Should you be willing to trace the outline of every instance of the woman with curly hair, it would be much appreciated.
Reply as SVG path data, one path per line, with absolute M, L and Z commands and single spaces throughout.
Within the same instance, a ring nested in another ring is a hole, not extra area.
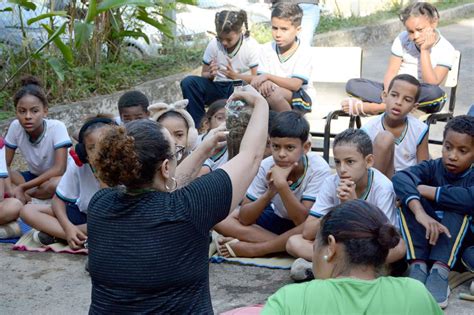
M 267 134 L 268 111 L 268 103 L 257 93 L 240 92 L 234 94 L 231 99 L 241 99 L 255 108 L 240 147 L 240 153 L 219 169 L 194 181 L 185 187 L 178 188 L 190 178 L 194 178 L 207 155 L 211 152 L 218 140 L 207 139 L 187 158 L 176 168 L 179 158 L 175 143 L 167 129 L 150 120 L 141 120 L 130 122 L 124 127 L 113 127 L 104 134 L 99 143 L 93 163 L 101 180 L 111 187 L 121 185 L 125 188 L 107 188 L 100 191 L 90 200 L 88 224 L 89 268 L 92 281 L 92 300 L 89 314 L 120 313 L 212 313 L 209 285 L 208 264 L 209 230 L 228 215 L 229 211 L 237 206 L 255 175 L 263 155 Z

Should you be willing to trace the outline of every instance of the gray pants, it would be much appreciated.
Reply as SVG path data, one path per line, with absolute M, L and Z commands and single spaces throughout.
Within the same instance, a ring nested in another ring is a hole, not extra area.
M 378 82 L 366 79 L 350 79 L 346 85 L 346 92 L 350 95 L 360 99 L 365 102 L 378 103 L 382 103 L 382 99 L 381 96 L 384 88 L 383 83 Z M 440 111 L 446 102 L 447 96 L 445 92 L 438 86 L 425 83 L 421 83 L 421 89 L 418 101 L 419 105 L 418 109 L 419 109 L 427 113 L 432 113 Z

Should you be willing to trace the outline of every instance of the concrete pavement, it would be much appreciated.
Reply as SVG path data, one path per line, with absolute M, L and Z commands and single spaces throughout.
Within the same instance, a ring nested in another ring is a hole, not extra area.
M 85 256 L 64 254 L 20 252 L 11 250 L 11 245 L 0 244 L 0 314 L 86 314 L 90 300 L 90 279 L 84 269 Z M 235 307 L 265 302 L 266 298 L 282 286 L 291 282 L 288 271 L 266 269 L 225 264 L 210 264 L 210 283 L 214 309 L 218 313 Z M 460 75 L 456 113 L 465 113 L 469 105 L 474 102 L 474 93 L 473 89 L 474 75 L 473 61 L 474 18 L 441 28 L 441 31 L 463 55 L 463 62 Z M 364 77 L 380 80 L 383 76 L 390 49 L 390 43 L 383 43 L 379 46 L 364 50 Z M 473 313 L 474 303 L 458 299 L 459 292 L 468 292 L 468 285 L 464 284 L 454 290 L 450 298 L 450 304 L 445 313 L 460 315 Z M 439 135 L 439 131 L 432 131 L 433 136 Z M 323 97 L 334 97 L 327 94 Z

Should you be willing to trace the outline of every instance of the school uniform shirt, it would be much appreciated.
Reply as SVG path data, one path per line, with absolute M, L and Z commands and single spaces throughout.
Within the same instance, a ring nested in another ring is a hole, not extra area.
M 7 178 L 8 176 L 8 171 L 6 163 L 5 144 L 4 139 L 2 138 L 0 138 L 0 178 Z
M 420 281 L 405 277 L 380 277 L 373 280 L 366 280 L 351 278 L 334 278 L 323 280 L 318 279 L 298 284 L 287 285 L 280 289 L 268 299 L 261 315 L 280 314 L 388 314 L 402 314 L 417 315 L 421 314 L 440 315 L 444 314 L 430 293 Z
M 322 184 L 325 178 L 331 175 L 331 171 L 329 166 L 323 158 L 314 152 L 310 152 L 303 156 L 304 171 L 300 178 L 290 186 L 291 189 L 296 197 L 301 201 L 307 200 L 312 202 L 317 201 L 322 190 Z M 268 182 L 266 177 L 268 172 L 275 163 L 273 157 L 271 156 L 262 161 L 257 174 L 246 193 L 246 197 L 250 200 L 255 201 L 265 193 L 268 189 Z M 271 200 L 271 205 L 275 214 L 284 219 L 289 219 L 287 210 L 278 192 Z
M 69 157 L 66 171 L 62 177 L 56 189 L 56 195 L 65 202 L 76 204 L 81 212 L 86 213 L 91 198 L 100 188 L 99 182 L 95 176 L 90 164 L 83 164 L 82 166 L 78 166 L 73 159 Z
M 426 185 L 436 187 L 435 200 L 430 202 L 440 218 L 444 209 L 462 214 L 474 215 L 474 172 L 471 167 L 461 174 L 452 174 L 445 168 L 441 158 L 433 160 L 426 160 L 417 165 L 411 167 L 396 173 L 392 179 L 396 194 L 407 207 L 410 201 L 414 199 L 420 200 L 421 196 L 417 188 L 418 185 Z
M 392 44 L 391 53 L 396 56 L 402 58 L 402 62 L 398 74 L 410 74 L 422 82 L 422 75 L 420 57 L 420 51 L 414 42 L 409 39 L 408 31 L 402 31 L 397 37 Z M 455 48 L 438 32 L 439 39 L 433 46 L 430 51 L 431 67 L 442 66 L 447 68 L 450 70 L 453 64 Z
M 225 70 L 229 63 L 228 58 L 230 58 L 230 62 L 234 71 L 240 74 L 249 73 L 250 69 L 257 67 L 259 64 L 259 60 L 260 46 L 256 40 L 251 37 L 246 37 L 242 35 L 236 47 L 232 53 L 228 53 L 222 44 L 215 37 L 210 41 L 204 53 L 203 60 L 203 64 L 210 65 L 213 60 L 217 61 L 219 68 Z M 220 71 L 218 71 L 216 76 L 215 81 L 232 81 Z
M 62 121 L 51 119 L 44 119 L 43 124 L 44 128 L 43 132 L 36 141 L 32 142 L 28 134 L 16 119 L 11 124 L 6 135 L 5 140 L 6 146 L 14 150 L 19 149 L 26 161 L 30 172 L 35 175 L 40 175 L 50 169 L 54 164 L 54 157 L 56 149 L 73 146 L 66 127 Z
M 406 125 L 399 138 L 395 139 L 394 164 L 395 172 L 417 164 L 417 148 L 423 140 L 429 129 L 427 125 L 409 114 L 406 118 Z M 363 125 L 362 129 L 368 134 L 373 142 L 378 133 L 385 130 L 383 122 L 383 118 L 385 114 L 383 114 L 373 118 Z
M 383 173 L 374 168 L 370 168 L 368 171 L 368 181 L 367 186 L 361 197 L 359 199 L 364 200 L 373 205 L 377 206 L 386 216 L 394 226 L 398 227 L 398 220 L 396 206 L 396 198 L 392 183 Z M 341 202 L 337 195 L 337 191 L 340 181 L 338 174 L 334 174 L 324 180 L 322 188 L 315 203 L 310 211 L 310 215 L 320 218 L 329 212 L 329 209 L 340 204 Z
M 314 104 L 316 100 L 316 95 L 311 75 L 313 66 L 312 55 L 310 48 L 304 45 L 299 45 L 295 52 L 285 61 L 280 61 L 277 44 L 273 41 L 263 45 L 261 50 L 259 66 L 257 73 L 262 74 L 266 73 L 286 78 L 297 78 L 303 81 L 302 89 L 306 92 L 311 99 L 312 103 Z
M 228 161 L 228 153 L 227 146 L 226 146 L 214 155 L 206 160 L 203 165 L 204 166 L 208 167 L 211 171 L 214 171 L 223 165 Z

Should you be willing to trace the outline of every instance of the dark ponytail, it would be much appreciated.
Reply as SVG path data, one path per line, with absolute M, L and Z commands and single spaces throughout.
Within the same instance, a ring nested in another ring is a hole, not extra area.
M 44 91 L 41 83 L 39 79 L 33 76 L 26 76 L 22 77 L 20 81 L 22 86 L 15 94 L 13 98 L 13 102 L 16 109 L 16 107 L 20 99 L 25 96 L 30 95 L 37 97 L 42 103 L 45 108 L 48 107 L 48 103 L 46 95 Z
M 215 22 L 216 30 L 218 37 L 222 33 L 228 33 L 232 31 L 238 33 L 242 33 L 242 26 L 245 24 L 246 31 L 244 35 L 246 37 L 250 36 L 250 31 L 248 25 L 248 20 L 246 11 L 242 10 L 238 11 L 234 11 L 222 10 L 224 11 L 217 12 L 215 16 Z
M 323 245 L 327 245 L 329 234 L 335 238 L 336 242 L 344 244 L 348 264 L 353 265 L 360 265 L 373 266 L 377 268 L 383 265 L 390 249 L 396 247 L 400 240 L 400 235 L 394 226 L 389 223 L 387 218 L 381 210 L 375 206 L 365 201 L 359 200 L 352 200 L 343 203 L 331 209 L 327 215 L 321 220 L 321 229 L 317 237 L 318 241 Z

